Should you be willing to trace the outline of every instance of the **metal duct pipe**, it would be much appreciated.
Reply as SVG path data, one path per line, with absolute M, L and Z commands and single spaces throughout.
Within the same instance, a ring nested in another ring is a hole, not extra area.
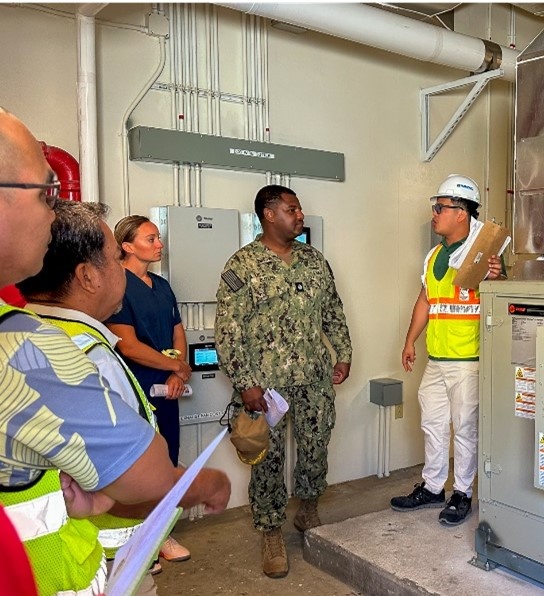
M 481 72 L 499 67 L 504 70 L 504 80 L 515 82 L 515 68 L 518 51 L 494 43 L 491 52 L 489 42 L 441 28 L 359 3 L 303 4 L 231 3 L 219 5 L 250 14 L 254 14 L 369 46 L 403 55 L 407 57 L 473 72 Z M 500 51 L 500 59 L 497 55 L 497 47 Z

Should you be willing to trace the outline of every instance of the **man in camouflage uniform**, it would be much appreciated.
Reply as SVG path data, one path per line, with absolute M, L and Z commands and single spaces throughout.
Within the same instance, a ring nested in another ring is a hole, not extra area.
M 349 376 L 352 348 L 345 317 L 330 268 L 322 254 L 310 246 L 294 240 L 302 233 L 304 217 L 298 198 L 290 188 L 272 185 L 260 189 L 255 200 L 255 210 L 264 231 L 255 241 L 237 251 L 226 264 L 217 294 L 215 337 L 221 368 L 229 376 L 234 388 L 234 400 L 250 412 L 267 411 L 267 405 L 263 395 L 266 388 L 274 388 L 288 401 L 297 445 L 297 463 L 295 469 L 295 495 L 301 502 L 293 524 L 301 531 L 320 525 L 316 502 L 326 489 L 327 449 L 335 419 L 333 384 L 341 384 Z M 286 521 L 285 510 L 288 498 L 283 472 L 287 421 L 285 416 L 269 433 L 270 442 L 268 454 L 262 462 L 252 466 L 249 494 L 255 528 L 263 532 L 263 572 L 270 577 L 284 577 L 288 572 L 288 561 L 280 526 Z M 337 362 L 333 367 L 330 353 L 323 341 L 323 332 L 336 352 Z

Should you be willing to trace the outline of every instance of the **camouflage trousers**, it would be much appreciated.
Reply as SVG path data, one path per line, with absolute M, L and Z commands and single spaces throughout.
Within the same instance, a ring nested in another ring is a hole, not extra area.
M 335 421 L 335 410 L 334 406 L 335 392 L 329 381 L 322 384 L 290 387 L 274 387 L 288 402 L 293 431 L 297 447 L 297 460 L 294 471 L 294 495 L 301 499 L 312 499 L 321 496 L 327 487 L 326 476 L 328 468 L 327 457 L 328 446 Z M 269 451 L 263 462 L 252 467 L 248 492 L 255 528 L 265 531 L 279 527 L 286 521 L 285 511 L 288 499 L 287 489 L 284 478 L 284 471 L 287 422 L 287 415 L 269 433 Z

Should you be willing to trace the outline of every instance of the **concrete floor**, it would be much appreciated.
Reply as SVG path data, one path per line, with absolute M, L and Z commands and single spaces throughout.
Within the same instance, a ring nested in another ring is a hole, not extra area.
M 507 596 L 544 595 L 542 587 L 529 583 L 498 570 L 487 573 L 466 564 L 473 554 L 474 534 L 478 515 L 476 510 L 466 523 L 456 528 L 444 528 L 437 523 L 438 509 L 407 513 L 392 512 L 389 508 L 389 501 L 392 496 L 408 493 L 420 479 L 421 466 L 393 472 L 389 478 L 379 479 L 375 476 L 331 486 L 320 501 L 319 511 L 324 526 L 307 533 L 306 539 L 293 527 L 292 522 L 298 503 L 293 498 L 288 507 L 288 521 L 283 528 L 291 570 L 285 579 L 269 579 L 261 571 L 261 535 L 252 528 L 249 506 L 229 510 L 219 516 L 211 516 L 190 521 L 184 518 L 177 525 L 173 535 L 192 552 L 192 558 L 187 562 L 171 563 L 161 560 L 163 572 L 155 577 L 160 596 L 188 595 L 209 596 L 225 594 L 243 596 L 284 596 L 309 594 L 325 596 L 366 596 L 428 594 L 449 596 L 480 595 Z M 368 582 L 361 579 L 366 573 L 368 568 L 381 580 Z M 323 570 L 328 569 L 343 581 Z M 318 563 L 315 567 L 305 559 Z

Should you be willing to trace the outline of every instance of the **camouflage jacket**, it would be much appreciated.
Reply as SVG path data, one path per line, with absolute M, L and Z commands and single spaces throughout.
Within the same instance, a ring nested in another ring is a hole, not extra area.
M 351 362 L 352 347 L 341 300 L 337 292 L 330 267 L 321 253 L 308 245 L 294 241 L 291 264 L 287 264 L 257 239 L 234 254 L 225 266 L 217 293 L 217 308 L 215 326 L 215 337 L 221 368 L 228 376 L 236 390 L 241 391 L 259 385 L 265 388 L 313 384 L 332 377 L 332 364 L 330 352 L 323 340 L 323 332 L 335 351 L 338 362 Z

